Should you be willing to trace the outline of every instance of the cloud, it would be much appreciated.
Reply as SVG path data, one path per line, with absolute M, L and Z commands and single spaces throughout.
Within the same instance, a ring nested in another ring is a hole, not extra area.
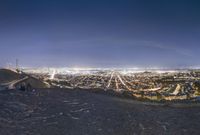
M 145 41 L 144 44 L 140 44 L 143 46 L 154 48 L 163 49 L 161 50 L 166 50 L 178 53 L 179 55 L 188 56 L 186 57 L 190 57 L 193 55 L 188 51 L 190 50 L 186 50 L 182 48 L 180 48 L 174 45 L 175 46 L 168 45 L 164 45 L 160 43 L 157 43 L 149 41 Z
M 109 46 L 114 47 L 114 46 L 125 47 L 135 46 L 136 47 L 144 47 L 155 48 L 164 50 L 173 52 L 174 53 L 178 53 L 176 54 L 188 57 L 192 57 L 193 56 L 191 52 L 190 51 L 180 47 L 177 46 L 179 45 L 175 45 L 169 44 L 171 45 L 156 42 L 150 41 L 144 41 L 125 39 L 119 39 L 107 37 L 102 37 L 104 38 L 98 38 L 84 39 L 70 40 L 66 41 L 62 41 L 58 43 L 61 46 L 74 47 L 78 46 L 76 47 L 91 47 L 100 46 L 105 47 Z

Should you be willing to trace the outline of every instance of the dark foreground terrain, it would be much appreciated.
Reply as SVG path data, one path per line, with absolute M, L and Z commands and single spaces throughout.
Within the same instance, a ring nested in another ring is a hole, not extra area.
M 88 91 L 58 89 L 42 89 L 30 92 L 16 91 L 18 90 L 4 91 L 0 91 L 0 134 L 3 135 L 119 135 L 154 134 L 156 135 L 161 134 L 177 135 L 182 134 L 200 134 L 200 107 L 174 107 L 155 105 L 146 105 L 140 102 L 131 100 L 126 100 L 121 98 L 87 92 Z

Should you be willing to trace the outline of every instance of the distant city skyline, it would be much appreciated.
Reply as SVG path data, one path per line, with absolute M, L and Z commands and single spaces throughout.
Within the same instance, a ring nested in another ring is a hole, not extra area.
M 120 68 L 143 67 L 191 67 L 200 66 L 200 37 L 200 2 L 196 0 L 151 0 L 153 1 L 145 0 L 83 0 L 28 0 L 2 0 L 0 3 L 0 68 L 9 64 L 14 66 L 17 58 L 19 61 L 19 65 L 25 67 L 116 67 Z

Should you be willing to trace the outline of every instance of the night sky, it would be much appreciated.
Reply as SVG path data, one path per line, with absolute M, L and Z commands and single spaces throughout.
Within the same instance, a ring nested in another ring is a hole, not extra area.
M 118 0 L 31 0 L 0 0 L 0 66 L 5 66 L 9 63 L 14 64 L 17 57 L 21 66 L 38 67 L 48 66 L 55 67 L 139 67 L 171 67 L 194 66 L 200 65 L 200 1 L 196 0 Z

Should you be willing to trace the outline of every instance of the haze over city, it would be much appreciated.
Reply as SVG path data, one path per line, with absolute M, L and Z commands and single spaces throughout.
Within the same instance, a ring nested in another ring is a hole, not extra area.
M 200 48 L 199 44 L 200 40 L 200 5 L 199 1 L 179 0 L 172 0 L 166 1 L 154 0 L 150 1 L 146 0 L 103 0 L 99 1 L 89 0 L 58 0 L 37 0 L 33 1 L 21 0 L 0 0 L 0 67 L 10 64 L 15 66 L 15 60 L 18 59 L 21 66 L 30 67 L 42 67 L 46 66 L 55 67 L 133 67 L 180 67 L 199 66 Z
M 200 60 L 200 0 L 0 0 L 0 135 L 200 135 Z

